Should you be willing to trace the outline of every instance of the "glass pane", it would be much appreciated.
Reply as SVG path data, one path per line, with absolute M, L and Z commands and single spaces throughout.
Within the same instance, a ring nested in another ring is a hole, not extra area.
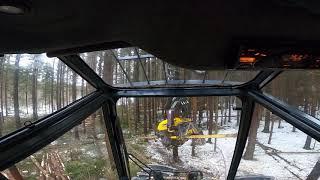
M 259 73 L 258 71 L 240 70 L 206 70 L 208 71 L 200 70 L 193 70 L 179 67 L 167 64 L 167 70 L 169 82 L 168 83 L 173 85 L 175 86 L 179 85 L 180 86 L 201 86 L 220 85 L 227 86 L 234 85 L 238 85 L 242 84 L 251 80 Z
M 316 141 L 272 113 L 260 106 L 257 106 L 254 113 L 247 143 L 237 174 L 239 176 L 268 176 L 273 177 L 276 179 L 306 179 L 314 169 L 317 173 L 320 171 L 319 166 L 315 169 L 317 161 L 320 164 L 320 144 Z M 314 177 L 309 179 L 319 179 Z
M 109 141 L 107 140 L 106 131 L 103 118 L 102 111 L 98 110 L 79 125 L 36 153 L 35 153 L 22 161 L 16 164 L 19 174 L 25 179 L 74 179 L 78 180 L 97 179 L 106 179 L 114 180 L 118 179 L 117 174 L 113 160 L 108 154 L 110 147 Z M 12 171 L 7 170 L 2 172 L 7 176 L 12 177 Z
M 189 97 L 181 98 L 175 97 L 173 98 L 121 98 L 117 104 L 117 109 L 124 135 L 128 152 L 132 154 L 144 163 L 149 165 L 155 170 L 161 170 L 165 177 L 165 170 L 174 171 L 175 176 L 187 177 L 188 171 L 202 171 L 204 178 L 224 179 L 226 178 L 233 154 L 240 115 L 240 111 L 236 111 L 236 106 L 241 106 L 240 100 L 235 97 Z M 131 176 L 137 176 L 142 177 L 146 174 L 133 162 L 130 162 Z M 222 136 L 217 139 L 217 134 Z
M 297 108 L 318 119 L 320 118 L 319 109 L 319 89 L 320 87 L 318 81 L 320 77 L 320 70 L 294 70 L 290 71 L 284 71 L 262 90 L 267 93 L 270 94 L 287 103 Z
M 94 88 L 84 81 L 80 76 L 76 74 L 62 62 L 56 58 L 49 58 L 44 54 L 38 54 L 34 55 L 26 54 L 10 54 L 0 57 L 0 124 L 0 137 L 24 126 L 24 123 L 28 121 L 36 121 L 45 116 L 66 106 L 76 100 L 94 91 Z
M 96 71 L 108 84 L 119 87 L 150 87 L 167 86 L 175 87 L 180 86 L 184 87 L 189 86 L 232 85 L 237 85 L 252 80 L 258 73 L 258 71 L 213 70 L 203 71 L 205 70 L 195 70 L 178 67 L 167 63 L 146 52 L 141 49 L 134 47 L 124 48 L 80 54 L 80 55 L 92 69 Z

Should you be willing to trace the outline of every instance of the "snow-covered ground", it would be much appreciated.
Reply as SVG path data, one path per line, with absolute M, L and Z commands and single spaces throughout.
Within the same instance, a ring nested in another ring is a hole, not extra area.
M 239 169 L 239 175 L 250 174 L 259 174 L 270 175 L 282 180 L 289 179 L 299 179 L 294 174 L 298 176 L 303 179 L 305 179 L 312 169 L 316 162 L 320 156 L 320 143 L 313 140 L 312 141 L 311 145 L 312 150 L 307 150 L 303 149 L 304 144 L 306 140 L 307 135 L 297 129 L 296 132 L 292 132 L 292 127 L 290 124 L 283 122 L 282 123 L 283 128 L 279 128 L 275 127 L 272 138 L 271 144 L 267 144 L 269 136 L 269 133 L 262 133 L 263 126 L 262 121 L 258 131 L 258 136 L 257 140 L 261 143 L 267 146 L 271 147 L 280 151 L 279 156 L 287 160 L 290 164 L 278 157 L 274 157 L 278 160 L 273 159 L 271 156 L 267 155 L 263 149 L 256 145 L 255 156 L 254 155 L 255 161 L 242 160 Z
M 289 124 L 282 121 L 283 128 L 279 128 L 276 120 L 271 143 L 272 144 L 268 144 L 269 133 L 262 133 L 263 125 L 264 121 L 261 121 L 257 137 L 258 142 L 278 150 L 279 151 L 278 156 L 270 156 L 260 147 L 256 145 L 254 156 L 254 160 L 242 160 L 238 170 L 237 176 L 250 175 L 261 175 L 272 176 L 279 180 L 294 179 L 306 179 L 306 177 L 310 172 L 320 156 L 320 143 L 314 141 L 313 139 L 311 145 L 312 150 L 307 150 L 303 149 L 304 144 L 307 136 L 301 131 L 292 132 L 292 126 Z M 191 157 L 191 139 L 179 147 L 179 157 L 181 162 L 177 164 L 172 164 L 172 151 L 165 148 L 160 141 L 150 141 L 146 149 L 146 153 L 153 159 L 159 163 L 182 168 L 188 170 L 194 169 L 203 171 L 205 175 L 211 179 L 225 179 L 231 162 L 236 141 L 236 138 L 221 138 L 217 140 L 217 151 L 214 153 L 214 144 L 207 143 L 196 147 L 196 157 Z M 233 123 L 229 126 L 219 130 L 219 134 L 228 134 L 237 132 L 237 128 Z

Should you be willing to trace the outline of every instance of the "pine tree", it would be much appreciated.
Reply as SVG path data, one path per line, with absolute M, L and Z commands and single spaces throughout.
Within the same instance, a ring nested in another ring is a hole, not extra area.
M 320 158 L 319 158 L 315 165 L 310 173 L 307 178 L 307 180 L 318 180 L 320 176 Z
M 255 109 L 253 114 L 252 119 L 251 125 L 249 133 L 248 142 L 245 153 L 244 152 L 243 158 L 247 160 L 253 160 L 254 153 L 255 149 L 257 134 L 258 129 L 260 120 L 261 107 L 258 104 Z
M 73 71 L 72 76 L 72 100 L 73 102 L 76 101 L 77 89 L 77 84 L 76 86 L 77 80 L 77 76 L 76 72 Z M 79 129 L 77 125 L 74 129 L 74 133 L 75 137 L 76 140 L 80 140 L 80 138 Z
M 19 69 L 20 71 L 19 64 L 21 56 L 19 53 L 17 56 L 16 54 L 15 67 L 14 73 L 13 86 L 13 94 L 14 108 L 14 112 L 15 124 L 17 129 L 21 128 L 22 126 L 20 118 L 19 99 Z
M 32 73 L 32 103 L 33 115 L 33 119 L 34 121 L 38 120 L 38 105 L 37 90 L 38 92 L 37 85 L 38 69 L 39 58 L 42 58 L 39 55 L 35 55 L 34 58 L 33 68 Z

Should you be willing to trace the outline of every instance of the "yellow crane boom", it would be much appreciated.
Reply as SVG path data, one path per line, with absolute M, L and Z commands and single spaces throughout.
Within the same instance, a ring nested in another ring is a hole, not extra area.
M 213 138 L 228 138 L 237 137 L 237 133 L 233 134 L 220 134 L 204 135 L 197 135 L 181 136 L 183 137 L 179 136 L 170 136 L 171 139 L 177 139 L 181 138 L 188 139 L 196 139 Z M 155 139 L 159 137 L 155 136 L 149 136 L 147 137 L 141 137 L 139 138 L 146 139 Z
M 187 139 L 196 139 L 211 138 L 228 138 L 237 137 L 237 134 L 214 134 L 210 135 L 192 135 L 180 137 L 181 136 L 172 136 L 169 138 L 174 139 L 184 138 Z

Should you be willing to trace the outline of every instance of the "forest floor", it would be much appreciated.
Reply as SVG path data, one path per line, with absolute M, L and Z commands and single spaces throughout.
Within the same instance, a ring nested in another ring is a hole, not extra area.
M 237 176 L 252 175 L 259 175 L 272 176 L 279 180 L 294 179 L 305 179 L 310 172 L 320 156 L 320 144 L 312 140 L 311 150 L 307 150 L 303 149 L 304 144 L 307 136 L 301 131 L 292 132 L 292 126 L 282 121 L 282 128 L 274 128 L 271 144 L 268 144 L 269 133 L 261 133 L 264 121 L 262 121 L 258 130 L 257 138 L 257 142 L 255 149 L 253 160 L 246 160 L 242 159 L 238 171 Z M 217 149 L 215 153 L 214 148 L 214 143 L 208 143 L 196 146 L 196 157 L 191 157 L 191 139 L 179 147 L 179 153 L 180 163 L 174 163 L 172 159 L 172 151 L 163 146 L 161 141 L 151 140 L 145 145 L 146 156 L 151 159 L 153 163 L 161 164 L 175 167 L 181 170 L 201 170 L 208 179 L 225 179 L 232 159 L 236 138 L 221 138 L 217 140 Z M 219 130 L 219 134 L 224 134 L 237 133 L 237 128 L 234 126 L 230 126 Z
M 53 176 L 56 175 L 58 170 L 56 166 L 55 161 L 53 161 L 52 154 L 56 154 L 60 156 L 59 159 L 62 162 L 63 170 L 61 171 L 63 175 L 67 176 L 71 179 L 75 179 L 86 180 L 84 179 L 114 180 L 118 179 L 114 171 L 112 171 L 109 157 L 107 152 L 106 143 L 104 140 L 104 134 L 98 134 L 96 139 L 84 136 L 80 136 L 80 140 L 74 140 L 74 134 L 70 132 L 66 134 L 39 151 L 35 153 L 31 156 L 16 164 L 22 175 L 26 180 L 30 180 L 41 179 L 42 174 L 39 172 L 48 171 L 46 172 Z

